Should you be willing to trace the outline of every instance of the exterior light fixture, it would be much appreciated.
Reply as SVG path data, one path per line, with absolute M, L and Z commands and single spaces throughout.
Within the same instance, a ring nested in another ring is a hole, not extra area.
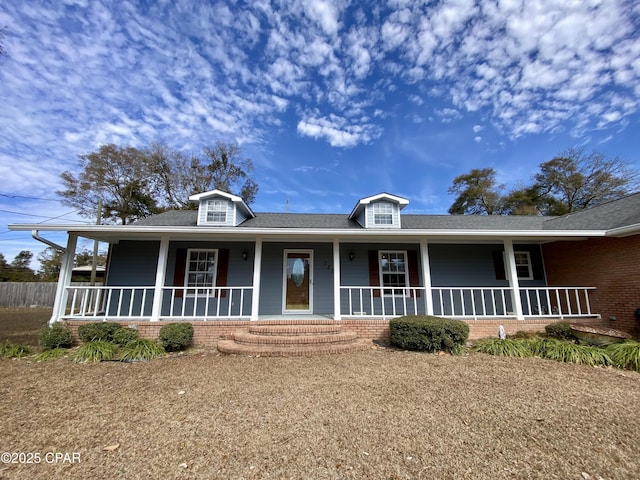
M 242 257 L 244 261 L 246 261 L 248 257 L 248 254 L 246 250 L 245 249 L 242 253 Z
M 350 252 L 349 253 L 349 260 L 352 261 L 354 260 L 355 256 L 353 251 L 352 251 Z

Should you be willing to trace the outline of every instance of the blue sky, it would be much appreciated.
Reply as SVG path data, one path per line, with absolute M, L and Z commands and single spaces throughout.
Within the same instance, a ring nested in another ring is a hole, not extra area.
M 196 152 L 217 140 L 238 142 L 254 163 L 260 191 L 252 207 L 256 211 L 285 211 L 288 198 L 289 211 L 349 213 L 359 198 L 385 191 L 410 199 L 406 213 L 446 213 L 454 198 L 446 192 L 454 177 L 475 168 L 493 167 L 508 188 L 529 180 L 538 165 L 571 146 L 582 146 L 640 164 L 640 3 L 616 0 L 378 1 L 362 2 L 311 0 L 241 2 L 31 0 L 27 2 L 5 2 L 0 9 L 0 26 L 6 25 L 5 55 L 0 66 L 0 250 L 10 261 L 21 248 L 39 252 L 44 246 L 22 232 L 7 232 L 7 223 L 72 223 L 81 219 L 56 199 L 61 171 L 78 169 L 77 156 L 94 151 L 104 142 L 143 147 L 157 140 L 187 152 Z

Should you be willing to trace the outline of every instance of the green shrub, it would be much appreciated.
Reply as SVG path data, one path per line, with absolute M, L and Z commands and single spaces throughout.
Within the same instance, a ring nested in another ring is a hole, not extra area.
M 498 356 L 515 357 L 522 358 L 531 357 L 534 355 L 530 345 L 530 341 L 526 339 L 511 339 L 489 338 L 485 338 L 477 341 L 473 344 L 472 349 L 474 351 Z
M 182 350 L 189 346 L 192 340 L 194 332 L 193 326 L 187 322 L 182 322 L 178 323 L 169 323 L 160 328 L 159 339 L 164 349 L 169 352 Z
M 124 361 L 151 360 L 162 356 L 165 352 L 162 346 L 156 340 L 142 339 L 138 339 L 126 344 L 121 350 L 121 360 Z
M 390 320 L 391 344 L 402 349 L 434 352 L 443 351 L 456 353 L 466 343 L 469 333 L 469 326 L 461 321 L 429 316 L 405 316 Z
M 11 344 L 8 340 L 1 344 L 0 345 L 0 357 L 11 358 L 21 358 L 31 354 L 31 349 L 29 346 L 22 344 Z
M 545 331 L 547 337 L 560 340 L 575 341 L 577 340 L 577 338 L 571 329 L 569 323 L 565 321 L 549 324 L 545 326 Z
M 78 335 L 81 340 L 86 343 L 94 341 L 103 341 L 112 342 L 114 333 L 123 328 L 120 324 L 113 322 L 97 322 L 80 325 L 78 328 Z
M 73 339 L 71 330 L 62 323 L 57 322 L 50 326 L 45 326 L 41 331 L 39 337 L 39 344 L 46 349 L 54 349 L 71 347 L 73 344 Z
M 520 330 L 512 334 L 507 336 L 508 339 L 532 339 L 536 337 L 538 333 L 534 332 L 531 332 Z
M 124 346 L 139 339 L 139 335 L 137 329 L 125 328 L 120 328 L 113 333 L 112 338 L 112 342 L 120 346 Z
M 617 367 L 637 371 L 635 372 L 640 372 L 640 342 L 632 340 L 628 340 L 624 342 L 612 344 L 607 346 L 606 351 L 610 358 L 613 365 Z
M 47 361 L 57 359 L 63 357 L 69 353 L 69 350 L 65 348 L 51 348 L 53 349 L 48 349 L 34 356 L 34 360 L 39 361 Z
M 85 343 L 78 348 L 73 358 L 73 362 L 82 362 L 87 363 L 96 362 L 113 359 L 117 350 L 117 346 L 110 342 L 102 340 L 98 340 Z

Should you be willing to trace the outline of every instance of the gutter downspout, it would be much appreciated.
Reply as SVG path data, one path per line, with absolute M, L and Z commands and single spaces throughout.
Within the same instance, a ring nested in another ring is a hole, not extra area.
M 33 229 L 35 230 L 32 230 L 32 236 L 34 239 L 39 241 L 63 253 L 67 252 L 66 251 L 66 248 L 59 245 L 55 243 L 40 236 L 38 230 Z

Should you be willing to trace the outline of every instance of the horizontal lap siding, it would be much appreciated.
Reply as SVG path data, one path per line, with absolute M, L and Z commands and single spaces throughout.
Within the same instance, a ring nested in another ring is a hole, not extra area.
M 123 240 L 116 244 L 112 245 L 112 249 L 108 271 L 107 285 L 118 286 L 147 286 L 155 284 L 155 280 L 160 243 L 159 241 L 131 241 Z

